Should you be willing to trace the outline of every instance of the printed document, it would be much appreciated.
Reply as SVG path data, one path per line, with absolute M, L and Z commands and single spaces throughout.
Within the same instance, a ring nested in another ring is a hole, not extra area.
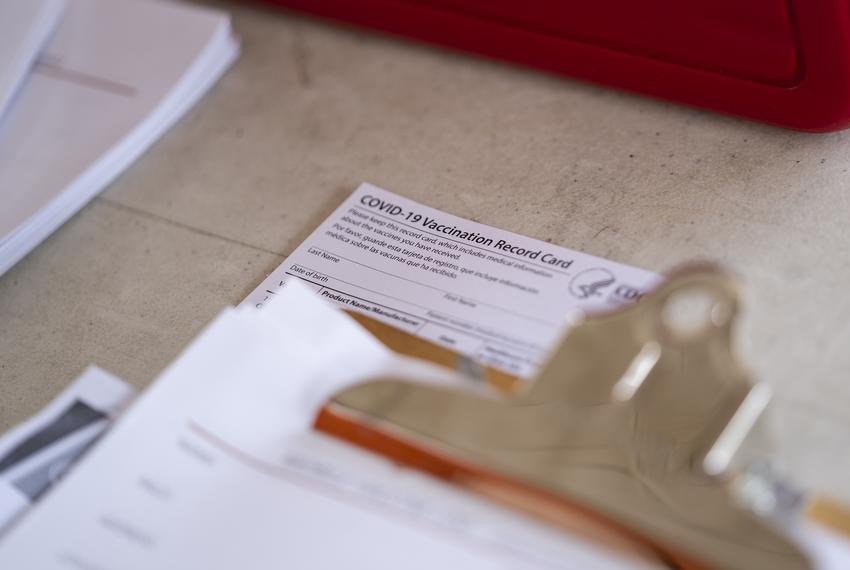
M 568 318 L 577 311 L 595 311 L 634 301 L 659 280 L 653 273 L 473 222 L 423 205 L 365 183 L 347 199 L 241 303 L 263 308 L 288 279 L 299 278 L 325 299 L 352 310 L 356 310 L 471 357 L 480 362 L 520 376 L 530 376 L 564 328 Z
M 134 392 L 129 385 L 104 370 L 91 366 L 47 406 L 37 414 L 0 437 L 0 535 L 33 504 L 38 501 L 93 444 L 112 422 L 115 415 L 132 399 Z
M 454 372 L 393 354 L 340 311 L 292 281 L 266 311 L 226 309 L 139 399 L 60 485 L 31 510 L 0 544 L 0 568 L 37 568 L 41 570 L 182 569 L 227 570 L 292 568 L 302 570 L 330 568 L 432 570 L 437 568 L 482 569 L 646 570 L 657 567 L 621 556 L 501 508 L 424 475 L 311 430 L 312 419 L 321 403 L 339 387 L 380 374 L 393 374 L 423 382 L 465 384 Z

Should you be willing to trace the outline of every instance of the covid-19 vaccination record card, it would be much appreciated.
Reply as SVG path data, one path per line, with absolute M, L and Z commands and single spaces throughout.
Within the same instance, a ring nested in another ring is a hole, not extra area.
M 241 303 L 263 308 L 289 279 L 298 278 L 323 298 L 449 348 L 481 362 L 519 376 L 530 376 L 576 310 L 595 311 L 635 300 L 659 280 L 656 274 L 481 224 L 431 208 L 364 182 L 273 272 Z

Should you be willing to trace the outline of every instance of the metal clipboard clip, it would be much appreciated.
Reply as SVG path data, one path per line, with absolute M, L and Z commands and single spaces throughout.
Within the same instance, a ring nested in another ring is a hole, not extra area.
M 733 355 L 732 334 L 738 307 L 737 285 L 731 276 L 710 264 L 678 270 L 636 303 L 608 313 L 576 317 L 534 380 L 526 383 L 492 370 L 479 371 L 500 393 L 492 397 L 458 389 L 422 385 L 399 378 L 379 378 L 338 391 L 320 411 L 314 423 L 317 429 L 540 517 L 574 532 L 647 552 L 670 567 L 691 570 L 800 570 L 813 568 L 806 554 L 782 529 L 799 511 L 800 497 L 771 474 L 769 455 L 759 423 L 771 397 L 768 386 L 751 382 L 749 373 Z M 449 365 L 458 355 L 364 318 L 357 319 L 391 347 Z M 690 315 L 680 307 L 702 306 Z

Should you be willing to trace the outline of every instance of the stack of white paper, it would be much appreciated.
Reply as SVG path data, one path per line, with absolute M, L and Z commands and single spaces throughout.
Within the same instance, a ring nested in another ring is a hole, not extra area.
M 91 199 L 181 117 L 223 73 L 238 54 L 238 44 L 231 31 L 228 15 L 216 11 L 177 3 L 130 0 L 67 0 L 64 14 L 0 123 L 0 275 L 13 265 Z

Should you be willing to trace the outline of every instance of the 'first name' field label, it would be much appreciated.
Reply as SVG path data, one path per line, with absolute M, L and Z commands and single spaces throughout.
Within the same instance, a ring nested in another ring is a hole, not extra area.
M 428 207 L 364 182 L 303 243 L 242 302 L 262 308 L 288 280 L 294 276 L 313 286 L 318 294 L 332 302 L 353 309 L 517 375 L 530 376 L 564 328 L 567 316 L 575 310 L 593 311 L 636 300 L 659 279 L 653 273 L 477 223 Z

